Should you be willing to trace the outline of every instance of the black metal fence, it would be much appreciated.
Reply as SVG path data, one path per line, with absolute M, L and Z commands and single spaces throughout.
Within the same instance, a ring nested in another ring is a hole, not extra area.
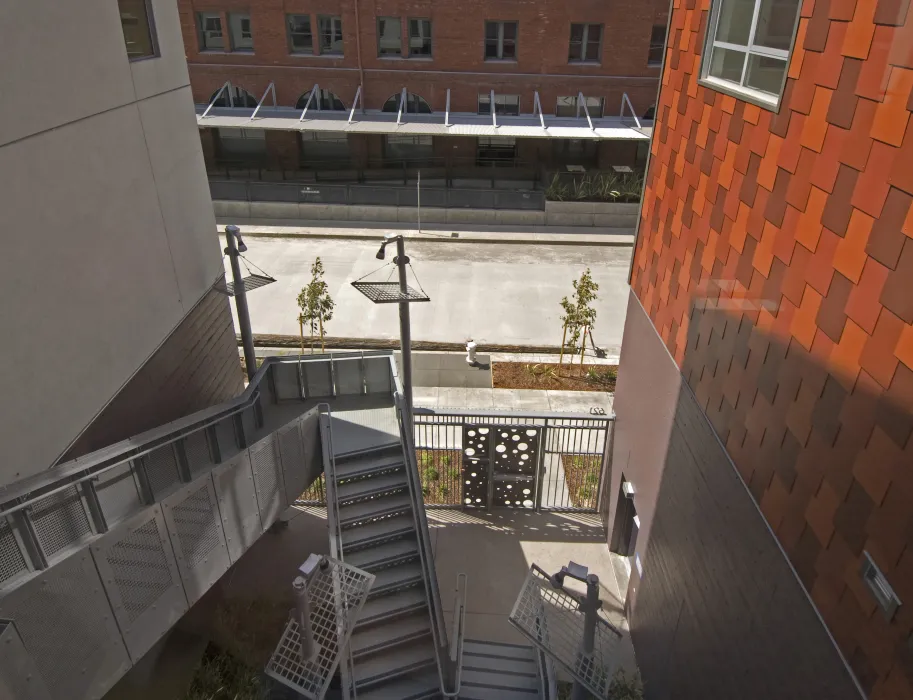
M 419 195 L 418 188 L 413 186 L 308 183 L 292 182 L 270 182 L 209 180 L 213 200 L 261 202 L 281 202 L 313 204 L 398 206 L 403 207 L 417 207 L 420 195 L 422 207 L 443 208 L 459 208 L 542 211 L 545 207 L 545 192 L 534 190 L 505 190 L 468 188 L 422 187 Z

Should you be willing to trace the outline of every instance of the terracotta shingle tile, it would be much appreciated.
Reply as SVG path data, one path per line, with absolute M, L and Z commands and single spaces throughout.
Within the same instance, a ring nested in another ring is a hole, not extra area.
M 840 168 L 834 185 L 834 189 L 825 206 L 821 220 L 822 224 L 839 236 L 844 236 L 852 211 L 851 199 L 859 176 L 859 172 L 843 164 Z
M 804 48 L 808 51 L 812 51 L 821 52 L 825 50 L 828 34 L 832 24 L 828 16 L 830 0 L 816 1 L 814 10 L 810 18 L 804 40 Z
M 895 356 L 908 368 L 913 369 L 913 326 L 908 325 L 903 328 L 895 349 Z
M 913 324 L 913 239 L 904 238 L 904 245 L 897 262 L 896 268 L 889 273 L 880 297 L 880 303 L 908 324 Z
M 838 244 L 843 240 L 826 228 L 822 228 L 817 248 L 814 254 L 810 258 L 809 263 L 804 271 L 805 281 L 817 290 L 823 295 L 827 294 L 834 272 L 833 262 Z
M 856 95 L 878 102 L 883 100 L 889 77 L 890 71 L 888 60 L 892 45 L 895 39 L 896 30 L 892 27 L 878 26 L 875 31 L 868 59 L 861 63 L 855 90 Z
M 816 318 L 816 325 L 835 342 L 839 344 L 847 318 L 845 311 L 846 304 L 854 284 L 842 274 L 838 273 L 833 275 L 827 294 L 823 299 Z
M 850 390 L 854 385 L 859 374 L 859 359 L 865 344 L 868 339 L 869 335 L 850 319 L 846 318 L 841 337 L 839 342 L 831 354 L 831 370 L 834 376 L 846 390 Z
M 846 308 L 847 315 L 869 334 L 873 334 L 881 307 L 879 299 L 890 270 L 873 259 L 869 258 L 865 262 L 861 278 L 850 294 Z
M 822 302 L 822 296 L 810 286 L 806 286 L 803 296 L 801 305 L 793 316 L 790 328 L 792 334 L 801 345 L 810 351 L 817 329 L 816 321 Z
M 872 41 L 875 28 L 873 21 L 875 10 L 875 4 L 870 1 L 864 1 L 857 4 L 852 20 L 848 26 L 842 49 L 844 55 L 862 59 L 867 58 Z
M 858 282 L 866 260 L 865 249 L 874 220 L 860 210 L 853 210 L 845 237 L 838 243 L 834 259 L 834 268 L 854 282 Z
M 852 205 L 873 217 L 879 217 L 891 185 L 883 175 L 891 170 L 898 149 L 878 141 L 874 141 L 865 169 L 858 178 L 852 199 Z
M 888 58 L 888 62 L 893 65 L 909 68 L 913 68 L 913 22 L 908 21 L 902 26 L 897 28 L 891 46 Z
M 799 217 L 795 231 L 795 240 L 813 253 L 816 249 L 822 231 L 821 219 L 828 197 L 827 192 L 812 186 L 805 211 Z
M 811 173 L 810 183 L 827 192 L 833 191 L 834 184 L 841 165 L 840 156 L 844 149 L 844 144 L 850 132 L 831 124 L 827 129 L 827 133 L 821 153 L 817 155 Z
M 904 241 L 909 240 L 901 230 L 910 213 L 913 202 L 913 196 L 895 188 L 891 188 L 880 217 L 874 224 L 865 252 L 892 270 L 896 268 L 901 251 L 904 246 Z
M 888 180 L 889 184 L 913 195 L 913 167 L 909 167 L 913 160 L 913 129 L 908 129 L 901 147 L 897 152 L 892 169 Z
M 887 309 L 882 309 L 876 324 L 875 330 L 866 343 L 860 358 L 860 364 L 882 387 L 888 388 L 891 384 L 898 361 L 894 352 L 905 323 Z
M 846 129 L 850 129 L 858 100 L 855 91 L 863 61 L 847 57 L 843 59 L 837 87 L 830 99 L 827 116 L 828 122 Z
M 913 70 L 897 67 L 891 69 L 884 101 L 878 106 L 870 133 L 873 138 L 895 146 L 901 146 L 910 114 L 907 108 L 907 102 L 913 88 Z
M 898 26 L 903 25 L 906 19 L 909 8 L 910 0 L 878 0 L 877 8 L 874 17 L 875 24 L 893 25 Z

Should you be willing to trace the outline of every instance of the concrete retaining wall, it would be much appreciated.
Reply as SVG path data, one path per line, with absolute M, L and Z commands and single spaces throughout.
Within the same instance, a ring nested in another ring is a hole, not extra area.
M 422 223 L 435 224 L 469 224 L 492 225 L 604 227 L 634 228 L 640 204 L 619 204 L 579 202 L 546 202 L 546 211 L 467 209 L 422 207 Z M 351 221 L 416 223 L 418 209 L 411 207 L 285 203 L 287 202 L 254 202 L 218 200 L 213 202 L 216 216 L 242 221 L 246 219 L 274 219 L 316 221 Z

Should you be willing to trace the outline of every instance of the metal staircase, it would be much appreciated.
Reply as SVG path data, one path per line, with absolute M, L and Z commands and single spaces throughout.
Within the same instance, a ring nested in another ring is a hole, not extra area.
M 329 419 L 322 422 L 331 552 L 346 563 L 375 574 L 376 578 L 351 639 L 348 659 L 342 663 L 343 698 L 417 700 L 443 697 L 448 681 L 449 658 L 427 527 L 416 466 L 408 463 L 402 442 L 388 442 L 355 452 L 333 454 L 333 449 L 344 449 L 344 439 L 333 440 L 333 428 L 340 429 L 340 421 Z
M 460 700 L 538 700 L 545 697 L 536 650 L 530 646 L 471 640 L 466 640 L 463 651 Z

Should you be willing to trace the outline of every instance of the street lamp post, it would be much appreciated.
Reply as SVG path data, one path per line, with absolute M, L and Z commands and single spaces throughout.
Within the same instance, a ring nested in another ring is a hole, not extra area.
M 408 289 L 406 273 L 406 269 L 409 259 L 405 254 L 404 237 L 400 235 L 396 237 L 397 255 L 394 261 L 398 268 L 399 288 L 403 299 L 399 303 L 400 328 L 404 402 L 410 426 L 413 420 L 413 397 L 412 374 L 411 339 L 411 321 L 408 297 Z
M 241 237 L 239 227 L 229 224 L 225 229 L 226 247 L 224 251 L 229 258 L 232 272 L 234 296 L 248 379 L 252 379 L 257 370 L 255 353 L 252 335 L 250 316 L 247 301 L 245 285 L 241 272 L 239 259 L 240 253 L 246 252 L 247 248 Z

